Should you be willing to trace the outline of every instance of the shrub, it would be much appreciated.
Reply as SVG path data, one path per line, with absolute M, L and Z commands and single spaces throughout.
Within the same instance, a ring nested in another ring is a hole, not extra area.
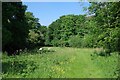
M 95 39 L 93 35 L 89 35 L 89 33 L 87 36 L 86 34 L 82 40 L 82 47 L 93 47 L 95 43 L 94 44 L 95 40 L 93 39 Z
M 75 35 L 77 36 L 72 36 L 70 37 L 68 42 L 69 44 L 69 46 L 74 47 L 81 47 L 82 38 L 79 37 L 81 36 Z
M 96 51 L 95 49 L 94 54 L 94 55 L 101 56 L 107 56 L 105 57 L 110 56 L 110 52 L 109 49 L 104 49 L 106 50 L 101 49 L 100 51 Z
M 52 45 L 57 47 L 58 45 L 59 47 L 59 40 L 55 39 L 51 41 Z

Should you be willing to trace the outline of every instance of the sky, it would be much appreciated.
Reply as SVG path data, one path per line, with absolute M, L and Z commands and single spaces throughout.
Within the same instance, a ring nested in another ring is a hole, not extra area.
M 87 2 L 23 2 L 23 4 L 28 6 L 27 9 L 27 11 L 32 12 L 35 17 L 40 19 L 39 20 L 39 21 L 41 25 L 47 26 L 49 25 L 54 21 L 58 19 L 60 19 L 58 18 L 64 15 L 75 14 L 73 15 L 85 14 L 85 11 L 83 11 L 83 7 L 88 7 L 90 4 Z

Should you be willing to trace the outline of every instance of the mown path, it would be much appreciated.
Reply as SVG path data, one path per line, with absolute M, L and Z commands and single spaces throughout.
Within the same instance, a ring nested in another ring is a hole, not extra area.
M 67 77 L 80 78 L 80 77 L 83 78 L 87 78 L 85 77 L 89 78 L 92 77 L 90 78 L 98 77 L 96 78 L 104 77 L 103 72 L 99 67 L 100 66 L 96 66 L 91 59 L 90 53 L 91 55 L 93 52 L 93 50 L 91 49 L 75 49 L 77 48 L 73 49 L 75 48 L 70 48 L 69 50 L 69 47 L 67 51 L 67 48 L 65 52 L 62 53 L 65 53 L 69 55 L 73 55 L 71 56 L 75 58 L 73 62 L 69 64 L 69 67 L 72 69 L 68 71 L 66 75 Z
M 114 62 L 113 64 L 108 62 L 107 61 L 113 57 L 107 59 L 106 57 L 106 60 L 105 57 L 100 57 L 100 59 L 101 60 L 98 59 L 98 61 L 94 59 L 95 60 L 90 59 L 92 58 L 91 55 L 92 54 L 94 53 L 94 49 L 88 49 L 72 48 L 61 48 L 56 50 L 59 51 L 55 53 L 58 53 L 59 57 L 61 55 L 63 56 L 64 55 L 69 57 L 71 61 L 67 66 L 64 67 L 66 68 L 68 67 L 69 68 L 68 72 L 67 70 L 65 75 L 66 77 L 77 78 L 105 78 L 114 77 L 107 74 L 111 73 L 113 73 L 109 71 L 113 69 L 109 68 L 109 67 L 113 67 Z M 111 63 L 113 61 L 112 59 Z M 108 65 L 112 64 L 111 65 L 111 66 Z M 101 59 L 105 59 L 104 60 L 103 60 Z M 99 61 L 102 60 L 101 61 L 101 62 Z M 102 61 L 104 61 L 103 63 Z M 105 60 L 106 62 L 105 64 Z

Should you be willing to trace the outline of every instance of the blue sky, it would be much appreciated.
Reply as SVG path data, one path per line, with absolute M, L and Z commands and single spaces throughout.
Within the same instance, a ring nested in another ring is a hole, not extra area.
M 27 11 L 28 11 L 32 12 L 35 17 L 40 19 L 39 20 L 39 21 L 41 25 L 43 25 L 47 26 L 57 19 L 61 16 L 63 15 L 74 14 L 74 15 L 85 14 L 84 10 L 83 12 L 83 7 L 88 7 L 90 4 L 87 2 L 23 2 L 23 4 L 28 6 Z

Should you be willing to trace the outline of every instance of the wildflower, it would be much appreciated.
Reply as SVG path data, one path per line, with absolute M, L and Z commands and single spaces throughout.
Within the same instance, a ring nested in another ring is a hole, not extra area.
M 22 52 L 22 49 L 18 50 L 21 52 Z
M 39 48 L 39 50 L 43 50 L 43 48 Z

